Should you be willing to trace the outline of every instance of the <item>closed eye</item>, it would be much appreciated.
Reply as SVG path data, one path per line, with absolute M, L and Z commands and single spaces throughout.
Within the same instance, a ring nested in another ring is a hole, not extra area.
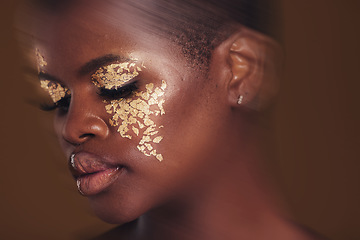
M 63 112 L 67 112 L 69 108 L 71 100 L 71 96 L 70 95 L 66 95 L 66 96 L 62 98 L 58 101 L 55 103 L 51 104 L 43 103 L 45 104 L 40 104 L 40 109 L 44 111 L 52 111 L 56 109 L 58 109 Z
M 99 88 L 99 92 L 98 94 L 106 99 L 111 100 L 113 100 L 130 97 L 134 91 L 138 90 L 137 84 L 137 80 L 133 82 L 129 83 L 117 89 L 107 89 L 103 87 Z

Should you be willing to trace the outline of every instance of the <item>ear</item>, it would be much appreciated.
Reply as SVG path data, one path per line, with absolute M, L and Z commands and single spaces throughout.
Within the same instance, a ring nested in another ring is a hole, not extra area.
M 235 107 L 241 106 L 255 110 L 263 110 L 273 100 L 277 93 L 278 87 L 278 83 L 281 73 L 282 48 L 276 41 L 260 33 L 242 26 L 239 31 L 231 36 L 225 41 L 227 46 L 227 59 L 232 75 L 228 83 L 228 100 L 231 105 Z

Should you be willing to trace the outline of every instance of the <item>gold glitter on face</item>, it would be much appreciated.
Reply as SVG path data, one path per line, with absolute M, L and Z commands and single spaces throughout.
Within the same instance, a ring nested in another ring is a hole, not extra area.
M 47 63 L 44 58 L 42 54 L 41 54 L 39 49 L 36 49 L 35 51 L 37 63 L 38 65 L 38 70 L 40 73 L 40 67 L 43 67 L 47 65 Z
M 133 63 L 127 62 L 122 63 L 116 63 L 108 65 L 104 67 L 99 68 L 92 76 L 93 82 L 96 86 L 105 88 L 106 89 L 118 89 L 126 83 L 138 76 L 142 69 L 132 62 Z
M 68 88 L 64 87 L 60 84 L 59 83 L 47 80 L 40 80 L 40 84 L 41 88 L 45 90 L 50 96 L 53 102 L 55 103 L 59 101 L 67 95 L 70 95 L 70 91 Z M 42 72 L 41 67 L 47 66 L 47 63 L 44 58 L 39 49 L 36 49 L 35 51 L 37 63 L 38 65 L 38 73 Z
M 41 88 L 42 88 L 49 93 L 50 96 L 54 103 L 58 102 L 59 101 L 67 95 L 70 95 L 70 90 L 65 87 L 64 87 L 58 83 L 52 81 L 46 80 L 40 80 Z
M 163 137 L 159 135 L 159 129 L 164 126 L 157 126 L 153 120 L 153 116 L 165 115 L 165 111 L 162 105 L 166 102 L 163 98 L 165 90 L 167 86 L 166 82 L 162 81 L 161 87 L 154 87 L 154 83 L 146 84 L 146 91 L 143 91 L 135 93 L 133 98 L 124 98 L 107 102 L 106 109 L 107 113 L 112 114 L 112 117 L 109 121 L 112 126 L 118 126 L 117 130 L 123 138 L 133 139 L 129 132 L 131 132 L 137 136 L 142 136 L 137 147 L 140 152 L 147 156 L 152 156 L 156 157 L 160 161 L 164 160 L 162 154 L 156 151 L 155 146 L 162 141 Z
M 163 105 L 165 101 L 163 97 L 167 85 L 165 81 L 162 81 L 161 87 L 155 87 L 153 83 L 146 84 L 145 87 L 146 90 L 142 91 L 134 92 L 131 97 L 108 101 L 103 101 L 106 103 L 105 110 L 113 116 L 109 121 L 110 125 L 118 127 L 117 131 L 124 138 L 132 139 L 135 136 L 140 138 L 137 147 L 140 152 L 147 156 L 153 156 L 160 161 L 162 161 L 163 157 L 161 153 L 157 152 L 156 145 L 162 141 L 163 137 L 159 135 L 159 129 L 164 126 L 157 126 L 154 121 L 153 117 L 164 115 L 165 111 Z M 143 70 L 134 63 L 125 62 L 127 63 L 117 63 L 102 67 L 95 72 L 92 76 L 95 86 L 108 89 L 115 90 L 122 87 L 137 76 Z

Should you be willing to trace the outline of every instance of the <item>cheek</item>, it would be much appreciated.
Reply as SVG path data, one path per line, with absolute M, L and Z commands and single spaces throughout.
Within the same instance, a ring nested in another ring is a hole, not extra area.
M 160 129 L 165 127 L 156 123 L 165 113 L 163 106 L 165 102 L 164 96 L 167 85 L 163 80 L 161 86 L 156 87 L 151 83 L 146 85 L 146 91 L 136 92 L 132 98 L 126 99 L 115 100 L 108 102 L 105 107 L 106 111 L 113 116 L 108 120 L 112 126 L 117 127 L 117 131 L 121 136 L 121 137 L 138 141 L 137 145 L 137 149 L 147 157 L 155 157 L 158 161 L 162 161 L 164 159 L 162 153 L 157 151 L 157 145 L 161 142 L 163 138 L 160 134 Z
M 63 135 L 63 130 L 66 123 L 66 116 L 62 115 L 62 116 L 57 113 L 55 113 L 53 120 L 53 125 L 55 133 L 56 136 L 59 144 L 65 156 L 70 156 L 73 149 L 70 143 L 66 141 Z

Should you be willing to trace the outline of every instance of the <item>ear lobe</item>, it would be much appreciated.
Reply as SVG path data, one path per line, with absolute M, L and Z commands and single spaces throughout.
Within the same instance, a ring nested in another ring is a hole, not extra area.
M 260 110 L 265 107 L 276 94 L 277 90 L 278 69 L 276 67 L 278 63 L 276 60 L 277 51 L 281 49 L 273 40 L 267 37 L 262 34 L 246 28 L 242 28 L 240 32 L 231 37 L 232 42 L 229 51 L 229 58 L 232 74 L 232 78 L 229 84 L 229 101 L 232 106 L 238 106 L 240 105 L 255 110 Z

